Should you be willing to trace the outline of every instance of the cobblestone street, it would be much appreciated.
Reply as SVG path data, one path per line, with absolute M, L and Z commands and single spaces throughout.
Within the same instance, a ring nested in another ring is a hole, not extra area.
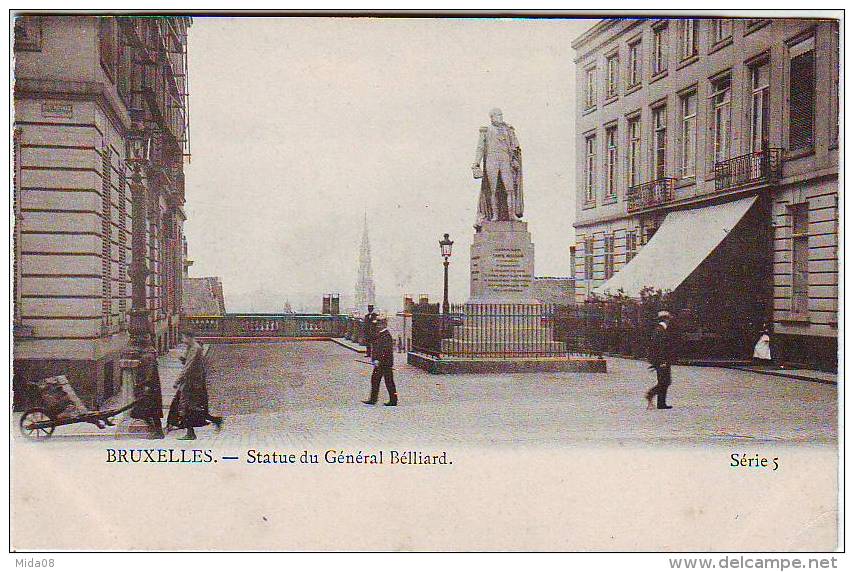
M 836 545 L 836 387 L 728 369 L 675 367 L 671 411 L 647 411 L 641 395 L 654 378 L 642 362 L 609 358 L 607 374 L 432 375 L 398 362 L 396 376 L 402 403 L 397 408 L 364 405 L 370 368 L 359 354 L 331 342 L 297 342 L 285 344 L 214 345 L 210 351 L 209 387 L 212 411 L 227 416 L 224 429 L 200 428 L 197 441 L 178 441 L 174 431 L 162 441 L 140 440 L 77 424 L 60 428 L 44 443 L 16 439 L 13 469 L 16 492 L 23 500 L 15 515 L 17 544 L 29 547 L 59 547 L 188 549 L 203 540 L 221 549 L 520 550 L 777 550 L 828 549 Z M 247 464 L 250 449 L 292 454 L 386 450 L 446 452 L 453 465 Z M 109 448 L 153 448 L 178 451 L 191 448 L 213 451 L 214 463 L 138 464 L 104 462 Z M 74 513 L 82 502 L 93 515 L 111 514 L 89 528 L 63 527 L 50 537 L 42 534 L 44 511 Z M 780 459 L 780 471 L 732 468 L 731 454 L 759 455 Z M 135 504 L 136 510 L 115 512 L 115 500 L 141 487 L 157 491 L 157 501 Z M 44 494 L 84 480 L 102 483 L 96 491 L 61 502 Z M 166 404 L 179 366 L 177 349 L 160 359 Z M 214 528 L 193 526 L 198 513 L 222 525 Z M 142 521 L 152 526 L 144 539 L 130 532 Z M 170 506 L 193 506 L 195 510 L 170 512 Z M 387 530 L 389 535 L 365 535 L 366 530 Z
M 397 354 L 395 376 L 402 404 L 396 408 L 360 404 L 368 395 L 371 366 L 357 362 L 360 354 L 331 343 L 304 342 L 288 344 L 217 345 L 211 348 L 209 380 L 212 410 L 227 417 L 226 429 L 216 437 L 210 428 L 203 429 L 204 436 L 251 445 L 271 441 L 292 447 L 333 442 L 382 443 L 386 444 L 449 443 L 477 445 L 533 443 L 549 445 L 604 442 L 697 444 L 749 440 L 815 443 L 834 443 L 836 438 L 836 387 L 721 368 L 674 367 L 670 411 L 646 411 L 643 393 L 655 380 L 644 362 L 609 357 L 607 374 L 567 373 L 435 376 L 405 364 L 405 355 Z

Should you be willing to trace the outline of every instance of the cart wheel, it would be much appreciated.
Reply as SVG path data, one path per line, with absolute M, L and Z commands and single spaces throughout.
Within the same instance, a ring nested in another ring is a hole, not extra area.
M 22 435 L 27 438 L 34 440 L 44 440 L 50 438 L 55 428 L 53 425 L 46 427 L 35 428 L 31 426 L 36 423 L 53 422 L 53 420 L 45 410 L 41 409 L 32 409 L 25 412 L 21 419 L 19 424 Z

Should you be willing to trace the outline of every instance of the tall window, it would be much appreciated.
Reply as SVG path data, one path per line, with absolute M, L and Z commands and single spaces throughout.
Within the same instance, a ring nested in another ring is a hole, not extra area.
M 698 54 L 698 33 L 699 21 L 695 19 L 686 19 L 682 21 L 681 30 L 681 59 L 687 59 Z
M 667 129 L 666 127 L 667 117 L 666 107 L 662 106 L 653 110 L 653 167 L 654 179 L 661 179 L 666 177 L 666 165 Z
M 696 153 L 697 105 L 697 95 L 695 91 L 684 95 L 681 99 L 681 113 L 682 117 L 680 135 L 680 174 L 683 178 L 695 176 Z
M 626 232 L 626 263 L 630 262 L 634 257 L 637 253 L 638 245 L 638 238 L 636 230 L 632 230 Z
M 617 179 L 618 175 L 617 168 L 618 154 L 617 131 L 617 126 L 607 128 L 606 133 L 607 160 L 606 179 L 606 195 L 610 197 L 615 197 L 617 193 Z
M 653 30 L 652 68 L 653 75 L 659 74 L 667 69 L 667 40 L 666 36 L 667 30 L 666 23 Z
M 732 19 L 713 19 L 713 37 L 714 43 L 719 43 L 732 37 Z
M 790 61 L 789 112 L 789 148 L 794 150 L 813 147 L 814 139 L 815 92 L 815 62 L 814 37 L 810 37 L 791 47 L 789 51 Z
M 596 160 L 596 135 L 590 135 L 585 140 L 585 147 L 586 151 L 585 162 L 584 184 L 585 196 L 585 201 L 589 203 L 594 201 L 595 197 Z
M 752 88 L 751 111 L 751 125 L 750 129 L 751 151 L 758 152 L 768 148 L 768 142 L 770 94 L 769 67 L 768 63 L 764 62 L 751 68 L 751 84 Z
M 640 169 L 641 147 L 641 129 L 640 116 L 629 118 L 627 123 L 628 131 L 628 147 L 627 160 L 628 182 L 629 187 L 635 186 L 641 183 Z
M 594 254 L 593 250 L 594 246 L 594 241 L 593 237 L 584 238 L 584 274 L 586 280 L 593 280 L 594 262 Z
M 614 274 L 614 244 L 615 242 L 613 234 L 606 234 L 604 237 L 604 277 L 606 280 L 611 278 Z
M 712 104 L 712 121 L 713 133 L 714 161 L 719 162 L 729 158 L 731 143 L 731 90 L 730 77 L 725 77 L 713 83 Z
M 613 54 L 607 58 L 607 76 L 606 97 L 610 98 L 618 95 L 619 75 L 619 58 L 618 54 Z
M 594 67 L 586 70 L 585 101 L 585 109 L 592 109 L 596 104 L 596 68 Z
M 628 45 L 628 54 L 627 87 L 632 87 L 641 83 L 642 71 L 641 41 L 640 39 Z
M 657 231 L 658 227 L 656 221 L 650 221 L 643 226 L 641 231 L 644 240 L 644 244 L 648 244 L 654 235 Z
M 808 315 L 809 309 L 809 270 L 808 263 L 809 259 L 808 228 L 808 203 L 801 203 L 788 206 L 792 224 L 792 278 L 791 313 L 799 315 Z

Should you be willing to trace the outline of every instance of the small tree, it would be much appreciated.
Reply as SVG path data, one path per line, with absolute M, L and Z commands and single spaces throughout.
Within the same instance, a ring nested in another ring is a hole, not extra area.
M 622 288 L 613 293 L 608 292 L 603 295 L 591 295 L 587 301 L 587 307 L 595 317 L 587 322 L 591 325 L 587 335 L 596 341 L 591 344 L 606 351 L 637 356 L 645 355 L 647 351 L 647 340 L 656 321 L 658 312 L 669 308 L 672 292 L 647 286 L 641 289 L 638 298 L 628 297 Z

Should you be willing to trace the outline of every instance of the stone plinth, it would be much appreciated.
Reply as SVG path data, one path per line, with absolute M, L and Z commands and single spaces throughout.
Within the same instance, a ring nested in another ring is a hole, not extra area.
M 607 364 L 603 358 L 565 357 L 502 359 L 477 358 L 471 359 L 462 359 L 450 357 L 437 357 L 416 352 L 408 352 L 407 363 L 433 374 L 491 374 L 514 373 L 569 372 L 607 373 Z
M 475 233 L 471 249 L 470 274 L 470 296 L 469 303 L 536 303 L 532 290 L 534 275 L 534 246 L 525 221 L 483 221 L 481 231 Z

